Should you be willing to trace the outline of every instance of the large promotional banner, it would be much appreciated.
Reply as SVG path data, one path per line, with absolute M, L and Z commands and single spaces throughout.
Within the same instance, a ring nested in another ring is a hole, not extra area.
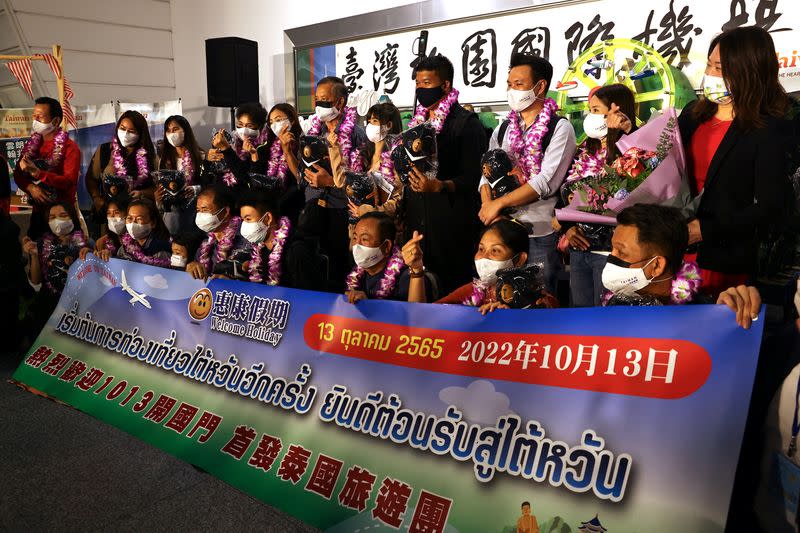
M 119 427 L 326 531 L 512 532 L 538 524 L 541 531 L 676 532 L 723 532 L 753 379 L 763 320 L 747 331 L 736 326 L 732 312 L 723 306 L 703 306 L 501 311 L 483 317 L 472 307 L 368 301 L 350 306 L 341 296 L 220 280 L 204 284 L 183 273 L 115 260 L 105 263 L 91 257 L 73 264 L 59 306 L 13 378 Z
M 15 208 L 28 207 L 24 193 L 19 192 L 11 174 L 21 154 L 22 150 L 30 135 L 30 125 L 32 121 L 32 108 L 13 108 L 8 109 L 0 109 L 0 153 L 5 158 L 9 168 L 9 176 L 12 195 L 11 204 Z
M 505 102 L 507 68 L 512 52 L 532 53 L 548 59 L 554 66 L 553 87 L 571 98 L 585 98 L 592 86 L 618 82 L 648 81 L 649 90 L 658 90 L 667 101 L 663 107 L 680 106 L 686 88 L 699 88 L 706 63 L 708 47 L 713 37 L 725 29 L 746 25 L 757 25 L 769 31 L 775 43 L 780 69 L 780 80 L 788 91 L 800 91 L 800 60 L 796 44 L 800 35 L 800 2 L 793 0 L 717 0 L 698 2 L 687 0 L 652 0 L 644 3 L 627 0 L 584 0 L 569 2 L 534 2 L 541 5 L 498 15 L 444 22 L 374 37 L 361 38 L 294 51 L 298 108 L 301 113 L 313 112 L 312 96 L 318 79 L 334 73 L 345 80 L 357 101 L 361 92 L 370 91 L 388 95 L 397 106 L 412 106 L 415 86 L 410 74 L 418 52 L 420 30 L 428 30 L 427 53 L 442 53 L 451 60 L 455 68 L 455 87 L 461 92 L 459 102 L 475 104 Z M 641 60 L 648 52 L 629 40 L 642 42 L 657 54 Z M 381 28 L 364 28 L 364 34 L 378 33 Z M 641 89 L 637 83 L 630 83 L 631 88 Z

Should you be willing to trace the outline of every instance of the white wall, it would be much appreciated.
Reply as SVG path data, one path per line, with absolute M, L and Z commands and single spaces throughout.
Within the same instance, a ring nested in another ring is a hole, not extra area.
M 207 107 L 205 56 L 205 39 L 218 37 L 235 36 L 257 41 L 259 48 L 259 77 L 261 101 L 268 110 L 274 103 L 285 101 L 284 46 L 283 30 L 414 3 L 420 0 L 372 0 L 368 3 L 359 1 L 336 2 L 315 0 L 227 0 L 223 2 L 208 0 L 171 0 L 172 37 L 175 62 L 175 76 L 176 96 L 182 99 L 184 114 L 193 126 L 201 144 L 208 144 L 212 127 L 226 127 L 229 123 L 229 109 Z
M 11 0 L 11 13 L 4 13 L 0 28 L 0 49 L 21 45 L 27 47 L 30 53 L 50 53 L 52 43 L 62 44 L 65 72 L 75 93 L 74 104 L 97 104 L 113 100 L 150 102 L 175 98 L 175 70 L 173 64 L 170 5 L 168 0 Z M 16 85 L 12 77 L 11 85 L 2 89 L 4 105 L 30 105 L 30 100 Z M 57 96 L 56 82 L 48 67 L 38 60 L 34 65 L 47 93 Z M 21 44 L 14 30 L 12 18 L 16 18 L 21 34 Z M 34 81 L 34 93 L 40 92 Z M 2 84 L 7 74 L 3 71 Z

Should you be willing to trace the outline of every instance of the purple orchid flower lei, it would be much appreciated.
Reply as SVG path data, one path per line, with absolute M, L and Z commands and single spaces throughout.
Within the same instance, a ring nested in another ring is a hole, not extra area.
M 217 263 L 224 261 L 233 245 L 234 239 L 239 230 L 241 223 L 241 217 L 235 216 L 230 219 L 227 227 L 226 227 L 215 251 L 215 259 Z M 214 232 L 210 232 L 207 239 L 201 244 L 198 261 L 207 271 L 211 271 L 211 248 L 218 241 Z
M 394 246 L 391 257 L 390 257 L 384 270 L 384 274 L 375 295 L 376 299 L 385 299 L 391 296 L 400 273 L 405 265 L 402 257 L 402 253 L 399 247 Z M 359 290 L 360 282 L 366 271 L 363 268 L 357 267 L 347 276 L 347 291 Z
M 548 130 L 548 126 L 552 117 L 558 110 L 558 106 L 553 99 L 547 98 L 541 111 L 537 116 L 531 128 L 526 132 L 522 133 L 522 118 L 518 112 L 512 111 L 508 114 L 509 125 L 507 133 L 510 146 L 514 155 L 518 161 L 527 179 L 537 175 L 540 171 L 543 156 L 542 141 Z
M 136 151 L 137 176 L 133 183 L 133 189 L 139 189 L 145 186 L 149 176 L 149 168 L 147 160 L 147 152 L 143 146 Z M 123 176 L 128 174 L 127 168 L 125 164 L 124 159 L 121 153 L 121 148 L 118 139 L 115 137 L 112 141 L 112 154 L 114 170 L 117 175 Z
M 453 88 L 448 94 L 446 98 L 442 100 L 429 116 L 429 110 L 422 105 L 418 105 L 415 111 L 415 115 L 408 124 L 408 128 L 414 127 L 424 122 L 428 121 L 434 128 L 437 134 L 440 133 L 448 116 L 452 106 L 458 99 L 459 93 L 457 89 Z
M 57 167 L 63 159 L 63 151 L 69 135 L 66 131 L 59 129 L 54 138 L 54 145 L 53 150 L 47 160 L 48 169 L 53 169 Z M 33 133 L 30 138 L 25 144 L 20 155 L 20 159 L 29 156 L 32 158 L 37 158 L 44 140 L 42 135 L 37 133 Z
M 126 232 L 121 238 L 121 241 L 126 251 L 136 262 L 153 266 L 165 268 L 169 267 L 170 263 L 170 259 L 164 258 L 158 258 L 154 256 L 147 256 L 142 249 L 142 248 L 138 241 Z
M 278 228 L 274 231 L 273 238 L 273 247 L 268 259 L 268 277 L 267 284 L 275 286 L 279 284 L 282 276 L 282 259 L 285 244 L 291 229 L 291 223 L 289 217 L 282 217 Z M 265 246 L 264 242 L 252 245 L 251 259 L 249 266 L 250 274 L 249 278 L 251 282 L 260 283 L 263 281 L 260 270 L 260 266 L 262 261 L 261 254 L 261 249 Z

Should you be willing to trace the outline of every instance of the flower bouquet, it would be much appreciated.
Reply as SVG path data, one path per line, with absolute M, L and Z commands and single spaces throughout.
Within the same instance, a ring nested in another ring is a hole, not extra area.
M 622 153 L 615 161 L 565 184 L 565 200 L 568 206 L 555 212 L 559 221 L 607 224 L 615 224 L 617 213 L 629 206 L 641 203 L 648 204 L 659 204 L 671 201 L 679 194 L 685 168 L 685 158 L 678 128 L 675 110 L 670 108 L 660 117 L 617 142 L 617 146 Z

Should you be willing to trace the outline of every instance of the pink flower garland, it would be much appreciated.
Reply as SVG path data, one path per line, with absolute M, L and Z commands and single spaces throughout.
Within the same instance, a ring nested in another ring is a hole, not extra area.
M 149 176 L 149 169 L 147 159 L 147 150 L 142 146 L 136 152 L 137 176 L 133 184 L 134 189 L 144 187 Z M 114 170 L 117 175 L 126 176 L 128 171 L 121 153 L 121 148 L 118 139 L 115 137 L 112 141 L 112 154 L 114 166 Z
M 489 285 L 475 278 L 472 283 L 472 291 L 471 295 L 462 301 L 462 305 L 479 307 L 484 304 L 489 292 Z
M 341 125 L 337 135 L 343 161 L 348 164 L 350 169 L 355 172 L 359 172 L 363 171 L 363 162 L 358 151 L 353 149 L 352 144 L 352 132 L 355 127 L 357 112 L 354 107 L 345 107 Z M 315 114 L 311 119 L 311 124 L 306 134 L 315 136 L 320 135 L 322 128 L 322 122 Z
M 607 152 L 604 147 L 595 154 L 590 154 L 584 145 L 579 155 L 574 162 L 565 180 L 565 184 L 570 184 L 588 177 L 601 177 L 605 175 L 605 160 Z
M 132 237 L 129 233 L 125 233 L 121 238 L 122 244 L 129 255 L 133 257 L 136 262 L 153 266 L 168 268 L 170 265 L 170 259 L 164 258 L 158 258 L 154 256 L 147 256 L 142 249 L 142 248 L 138 241 Z
M 288 217 L 282 217 L 278 228 L 274 231 L 273 238 L 273 247 L 269 256 L 268 263 L 268 277 L 267 284 L 275 286 L 279 284 L 282 274 L 282 267 L 281 263 L 285 244 L 291 228 L 291 223 Z M 261 250 L 266 245 L 264 241 L 253 245 L 249 267 L 250 273 L 250 282 L 261 283 L 263 279 L 260 272 L 261 259 Z
M 46 288 L 53 294 L 57 294 L 60 290 L 55 288 L 49 280 L 47 274 L 49 269 L 47 260 L 49 256 L 56 244 L 58 237 L 53 233 L 48 231 L 42 238 L 40 245 L 39 255 L 43 281 Z M 79 249 L 89 247 L 87 241 L 82 231 L 78 230 L 71 233 L 69 237 L 70 244 L 77 246 Z
M 48 170 L 51 170 L 57 167 L 63 159 L 63 150 L 68 138 L 67 132 L 59 128 L 54 138 L 54 145 L 53 150 L 47 160 Z M 44 140 L 42 135 L 37 133 L 33 133 L 30 138 L 25 144 L 20 155 L 20 160 L 26 156 L 29 156 L 34 159 L 38 158 L 40 150 Z
M 181 158 L 181 167 L 179 170 L 183 171 L 186 181 L 186 186 L 190 186 L 193 182 L 194 172 L 193 159 L 189 150 L 184 148 L 184 152 Z
M 674 305 L 682 305 L 690 303 L 701 287 L 702 281 L 701 273 L 698 264 L 692 261 L 684 261 L 675 277 L 672 281 L 670 295 L 670 303 Z M 602 297 L 601 305 L 605 307 L 614 295 L 611 291 L 605 291 Z
M 437 134 L 441 132 L 447 117 L 453 104 L 458 100 L 459 93 L 457 89 L 453 88 L 447 95 L 445 99 L 440 102 L 429 118 L 429 110 L 425 107 L 421 105 L 417 106 L 414 116 L 408 124 L 408 128 L 414 127 L 424 122 L 428 121 L 434 127 Z
M 401 143 L 401 139 L 398 135 L 390 146 L 385 139 L 383 149 L 381 153 L 381 157 L 379 171 L 382 176 L 388 180 L 394 180 L 395 175 L 393 162 L 391 158 L 391 154 L 394 148 Z
M 526 132 L 522 133 L 522 119 L 520 113 L 511 110 L 508 115 L 509 125 L 507 133 L 511 150 L 518 161 L 528 180 L 540 172 L 543 155 L 542 141 L 548 130 L 548 126 L 552 117 L 559 110 L 556 102 L 550 98 L 546 98 L 542 111 L 537 116 L 531 128 Z
M 250 156 L 249 152 L 244 151 L 243 146 L 243 140 L 238 137 L 237 135 L 232 146 L 238 158 L 243 161 L 249 158 Z M 228 167 L 222 177 L 223 181 L 228 187 L 234 187 L 239 181 Z M 263 128 L 259 133 L 252 143 L 256 147 L 258 147 L 265 142 L 268 134 L 267 129 Z
M 280 140 L 276 137 L 273 141 L 270 150 L 270 157 L 268 165 L 267 174 L 269 176 L 277 177 L 281 182 L 285 184 L 286 177 L 288 168 L 288 164 Z
M 391 296 L 397 281 L 397 279 L 405 264 L 402 257 L 402 253 L 399 247 L 395 246 L 384 270 L 383 278 L 381 279 L 379 287 L 374 296 L 378 299 L 385 299 Z M 360 267 L 356 267 L 347 277 L 347 291 L 359 290 L 360 282 L 366 271 Z
M 240 217 L 234 216 L 229 221 L 227 226 L 223 232 L 223 236 L 215 250 L 215 255 L 216 263 L 223 261 L 227 258 L 228 253 L 232 247 L 235 237 L 239 231 L 241 221 Z M 210 254 L 212 246 L 218 241 L 216 235 L 213 231 L 208 234 L 208 238 L 201 244 L 198 262 L 203 265 L 206 271 L 210 271 L 212 266 Z

